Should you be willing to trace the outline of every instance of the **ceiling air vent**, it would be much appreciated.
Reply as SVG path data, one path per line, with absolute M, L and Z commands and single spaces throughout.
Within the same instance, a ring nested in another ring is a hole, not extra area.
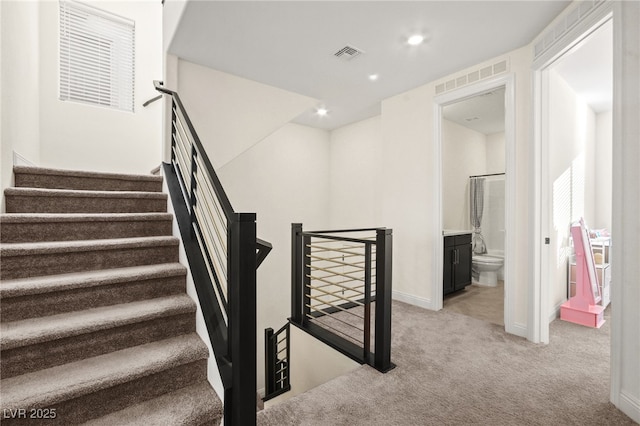
M 348 45 L 335 52 L 334 56 L 344 60 L 350 60 L 364 53 L 365 52 L 355 47 Z

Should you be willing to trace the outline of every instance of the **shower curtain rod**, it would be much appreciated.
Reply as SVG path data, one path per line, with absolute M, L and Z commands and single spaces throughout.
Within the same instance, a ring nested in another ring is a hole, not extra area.
M 469 176 L 469 178 L 473 178 L 484 177 L 496 176 L 505 175 L 505 173 L 497 173 L 493 174 L 487 174 L 481 175 Z

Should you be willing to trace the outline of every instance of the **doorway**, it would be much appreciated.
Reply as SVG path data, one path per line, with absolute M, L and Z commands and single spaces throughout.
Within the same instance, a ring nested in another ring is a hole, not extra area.
M 560 304 L 573 295 L 575 290 L 572 286 L 572 272 L 574 268 L 569 230 L 571 224 L 583 218 L 591 232 L 591 242 L 597 255 L 596 264 L 599 282 L 602 288 L 602 306 L 608 306 L 610 291 L 610 263 L 614 257 L 610 256 L 612 209 L 612 170 L 613 36 L 612 21 L 609 19 L 585 35 L 581 41 L 543 70 L 542 115 L 543 136 L 542 147 L 543 171 L 543 198 L 549 201 L 542 212 L 544 228 L 549 238 L 548 250 L 542 261 L 542 274 L 548 284 L 549 322 L 558 317 Z
M 443 309 L 504 326 L 505 183 L 505 86 L 443 106 L 442 120 L 443 224 L 446 248 L 449 234 L 466 230 L 471 237 L 472 268 L 470 272 L 466 269 L 470 284 L 461 289 L 446 288 L 443 303 Z
M 600 17 L 575 28 L 573 39 L 553 52 L 541 56 L 534 64 L 535 107 L 534 140 L 538 148 L 535 171 L 539 185 L 537 205 L 540 209 L 539 222 L 533 226 L 539 262 L 534 268 L 534 272 L 530 309 L 531 330 L 530 341 L 549 343 L 549 323 L 558 316 L 560 305 L 570 293 L 572 251 L 569 230 L 571 222 L 584 217 L 589 227 L 607 234 L 611 230 L 612 160 L 612 136 L 613 24 L 611 11 L 602 10 Z
M 438 148 L 436 163 L 438 170 L 436 188 L 440 202 L 438 228 L 435 233 L 438 237 L 434 269 L 435 273 L 432 285 L 433 304 L 436 310 L 443 309 L 443 278 L 445 213 L 444 208 L 446 173 L 443 154 L 443 119 L 449 106 L 483 96 L 488 97 L 495 93 L 500 93 L 504 100 L 504 146 L 503 150 L 504 158 L 503 170 L 504 176 L 504 227 L 498 228 L 504 232 L 504 259 L 502 276 L 504 284 L 503 307 L 502 319 L 506 332 L 525 337 L 527 329 L 515 323 L 514 281 L 513 276 L 512 255 L 515 244 L 514 238 L 515 208 L 513 204 L 515 197 L 514 191 L 515 187 L 513 179 L 508 178 L 514 176 L 515 162 L 515 127 L 514 120 L 515 94 L 513 74 L 508 74 L 503 76 L 472 85 L 437 97 L 434 104 L 435 132 L 434 138 Z M 461 218 L 466 214 L 460 212 L 460 222 L 464 227 L 466 222 Z M 465 199 L 468 195 L 468 191 L 461 196 Z M 466 179 L 474 175 L 469 173 Z

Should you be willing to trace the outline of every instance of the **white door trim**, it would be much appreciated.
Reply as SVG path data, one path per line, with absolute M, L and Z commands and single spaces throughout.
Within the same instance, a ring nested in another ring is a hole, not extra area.
M 434 276 L 431 289 L 433 309 L 438 310 L 442 309 L 443 301 L 443 238 L 442 234 L 443 224 L 442 201 L 442 111 L 444 106 L 501 87 L 505 86 L 505 189 L 506 197 L 505 220 L 506 235 L 505 242 L 505 295 L 504 314 L 505 330 L 510 333 L 525 337 L 527 330 L 520 325 L 515 324 L 515 299 L 514 295 L 515 281 L 514 261 L 515 239 L 515 174 L 516 154 L 515 131 L 515 75 L 510 73 L 452 91 L 434 98 L 434 140 L 436 144 L 436 153 L 433 166 L 436 171 L 435 191 L 437 203 L 436 213 L 437 219 L 434 223 L 435 247 L 436 247 L 433 266 Z
M 528 310 L 528 339 L 536 343 L 549 343 L 549 319 L 551 311 L 548 281 L 548 251 L 543 239 L 551 235 L 548 208 L 550 201 L 548 167 L 548 150 L 544 115 L 546 110 L 545 106 L 548 81 L 547 75 L 549 67 L 596 29 L 612 18 L 613 8 L 612 2 L 605 2 L 592 10 L 568 30 L 546 51 L 534 60 L 532 67 L 533 83 L 533 151 L 531 156 L 532 178 L 532 196 L 533 214 L 530 223 L 530 245 L 533 255 L 530 279 Z M 564 16 L 571 15 L 574 9 L 567 9 L 557 20 L 562 20 Z
M 635 242 L 636 236 L 624 234 L 623 224 L 625 215 L 632 214 L 635 221 L 637 209 L 634 205 L 626 206 L 623 201 L 625 178 L 635 186 L 634 176 L 638 176 L 637 164 L 625 164 L 625 142 L 631 141 L 635 148 L 637 133 L 623 128 L 624 122 L 631 128 L 637 129 L 637 108 L 630 107 L 623 98 L 628 97 L 633 101 L 637 100 L 637 91 L 625 91 L 624 83 L 629 83 L 630 87 L 637 87 L 638 59 L 630 59 L 624 48 L 625 37 L 631 36 L 630 44 L 637 43 L 639 31 L 633 19 L 640 15 L 640 7 L 634 2 L 608 2 L 603 2 L 588 15 L 576 23 L 566 35 L 533 63 L 534 91 L 534 113 L 533 144 L 535 153 L 532 157 L 535 212 L 542 212 L 546 173 L 540 161 L 544 158 L 544 109 L 544 75 L 547 68 L 570 49 L 605 22 L 613 20 L 614 41 L 613 46 L 614 72 L 613 119 L 613 149 L 615 154 L 613 160 L 613 237 L 620 247 L 629 239 Z M 640 399 L 635 395 L 631 395 L 622 388 L 623 374 L 638 375 L 636 350 L 629 348 L 638 342 L 625 342 L 622 330 L 630 325 L 623 322 L 630 316 L 628 310 L 633 302 L 625 304 L 625 288 L 621 284 L 628 282 L 636 283 L 637 272 L 625 277 L 627 266 L 624 262 L 614 258 L 611 267 L 620 286 L 612 292 L 610 364 L 610 401 L 637 422 L 640 417 Z M 547 231 L 538 217 L 532 221 L 532 241 L 534 257 L 529 305 L 529 321 L 531 325 L 530 340 L 548 343 L 548 316 L 537 314 L 549 308 L 547 283 L 543 278 L 547 267 L 542 241 Z M 625 9 L 631 9 L 634 14 L 629 22 L 625 22 Z M 580 7 L 579 2 L 572 10 L 568 9 L 565 15 L 574 13 L 575 9 Z M 624 69 L 625 63 L 631 63 L 630 68 Z M 637 269 L 635 258 L 631 265 Z

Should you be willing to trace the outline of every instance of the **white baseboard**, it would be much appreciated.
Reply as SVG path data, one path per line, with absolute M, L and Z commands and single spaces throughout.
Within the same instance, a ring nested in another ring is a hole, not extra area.
M 392 298 L 399 301 L 423 308 L 431 310 L 435 310 L 431 299 L 424 298 L 417 296 L 408 294 L 393 290 L 392 293 Z
M 560 317 L 560 313 L 561 305 L 565 302 L 563 301 L 559 302 L 554 308 L 552 308 L 548 319 L 549 323 Z
M 527 338 L 528 332 L 527 326 L 525 324 L 517 323 L 513 323 L 513 325 L 507 329 L 506 327 L 505 330 L 507 333 L 515 335 L 520 337 Z
M 37 166 L 36 164 L 29 160 L 25 158 L 25 157 L 14 151 L 13 152 L 13 165 L 18 166 Z
M 618 408 L 633 420 L 638 423 L 640 423 L 640 400 L 632 396 L 627 394 L 622 390 L 619 396 L 619 403 Z

